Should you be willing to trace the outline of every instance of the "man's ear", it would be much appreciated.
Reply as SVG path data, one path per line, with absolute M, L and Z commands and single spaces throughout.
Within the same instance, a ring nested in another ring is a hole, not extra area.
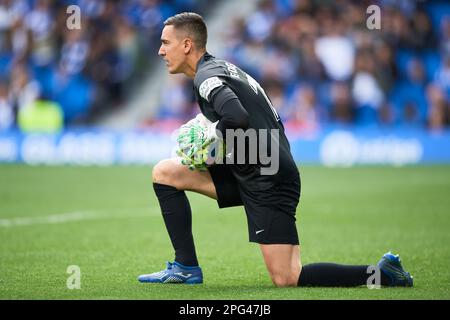
M 188 54 L 192 49 L 193 44 L 191 39 L 190 38 L 186 38 L 183 40 L 184 50 L 185 54 Z

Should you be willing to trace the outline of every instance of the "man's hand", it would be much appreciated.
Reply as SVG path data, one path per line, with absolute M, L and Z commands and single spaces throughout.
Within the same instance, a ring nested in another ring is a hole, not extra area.
M 181 157 L 181 163 L 188 166 L 192 170 L 198 169 L 199 170 L 206 170 L 207 167 L 205 163 L 208 158 L 208 146 L 217 140 L 216 128 L 217 122 L 212 123 L 201 114 L 180 127 L 177 140 L 178 144 L 178 148 L 176 152 L 179 157 Z

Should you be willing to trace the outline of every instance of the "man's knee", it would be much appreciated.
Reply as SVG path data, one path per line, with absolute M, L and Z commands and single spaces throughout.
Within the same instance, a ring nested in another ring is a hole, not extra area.
M 298 283 L 298 276 L 297 276 L 292 273 L 273 273 L 275 274 L 271 274 L 271 279 L 275 286 L 280 287 L 296 287 Z
M 302 268 L 300 264 L 295 263 L 289 268 L 285 268 L 274 270 L 273 269 L 269 271 L 272 281 L 276 287 L 294 287 L 298 286 L 298 282 L 301 271 Z
M 277 287 L 290 287 L 297 286 L 302 267 L 300 262 L 299 249 L 297 245 L 273 244 L 271 245 L 261 245 L 261 249 L 263 254 L 266 265 L 272 281 Z
M 176 187 L 176 180 L 175 176 L 176 172 L 175 171 L 176 169 L 173 163 L 170 159 L 164 159 L 166 160 L 159 161 L 154 167 L 152 171 L 152 178 L 154 183 L 169 185 Z

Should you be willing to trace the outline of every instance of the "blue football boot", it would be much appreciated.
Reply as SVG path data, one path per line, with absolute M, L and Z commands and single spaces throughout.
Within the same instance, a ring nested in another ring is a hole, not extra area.
M 168 283 L 191 284 L 199 284 L 203 283 L 203 277 L 201 268 L 198 266 L 192 267 L 183 265 L 175 261 L 172 263 L 167 261 L 167 268 L 164 270 L 150 274 L 139 275 L 138 279 L 140 282 L 157 283 Z
M 390 278 L 390 283 L 388 286 L 393 286 L 413 287 L 413 278 L 410 274 L 403 269 L 399 255 L 395 255 L 389 252 L 384 254 L 380 261 L 378 262 L 378 266 L 382 272 Z

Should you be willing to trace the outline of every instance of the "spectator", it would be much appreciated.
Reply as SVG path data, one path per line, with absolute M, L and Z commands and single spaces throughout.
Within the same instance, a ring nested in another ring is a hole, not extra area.
M 449 124 L 450 120 L 450 110 L 449 105 L 445 98 L 443 90 L 437 85 L 432 84 L 427 87 L 427 98 L 429 103 L 428 120 L 428 127 L 433 130 L 440 130 L 445 128 Z
M 280 117 L 285 118 L 289 117 L 289 115 L 286 115 L 286 97 L 283 91 L 283 87 L 282 82 L 276 79 L 270 79 L 263 82 L 262 86 L 268 96 L 269 96 L 273 106 L 276 110 Z
M 28 13 L 25 18 L 25 24 L 28 30 L 30 30 L 32 34 L 31 53 L 32 62 L 39 66 L 44 66 L 50 64 L 55 59 L 56 53 L 56 49 L 53 13 L 51 6 L 51 0 L 37 0 L 34 7 L 31 12 Z
M 353 102 L 351 96 L 351 92 L 348 84 L 344 82 L 337 82 L 333 84 L 331 90 L 332 103 L 331 110 L 331 121 L 336 123 L 345 124 L 351 124 L 354 120 L 354 109 Z
M 441 66 L 437 72 L 436 71 L 435 79 L 434 79 L 437 86 L 441 87 L 441 89 L 444 90 L 445 95 L 446 93 L 447 101 L 450 97 L 450 56 L 449 54 L 443 61 Z
M 308 85 L 303 85 L 296 88 L 290 102 L 288 118 L 286 126 L 291 129 L 295 129 L 308 132 L 312 132 L 318 129 L 325 116 L 322 107 L 318 105 L 316 94 L 312 86 Z
M 40 86 L 38 82 L 32 78 L 28 70 L 25 65 L 21 64 L 16 64 L 13 69 L 11 76 L 11 97 L 13 101 L 14 107 L 14 112 L 16 113 L 23 107 L 33 102 L 39 95 L 41 90 Z
M 426 122 L 427 104 L 425 94 L 426 76 L 423 63 L 419 58 L 413 58 L 408 62 L 406 79 L 399 82 L 397 86 L 394 90 L 394 95 L 393 100 L 395 104 L 399 124 L 409 126 L 424 126 Z
M 314 37 L 307 35 L 309 36 L 305 36 L 301 39 L 300 52 L 300 66 L 298 70 L 298 77 L 309 81 L 317 84 L 325 79 L 325 71 L 323 65 L 320 61 L 315 53 L 314 48 Z
M 377 123 L 377 112 L 384 100 L 384 94 L 374 74 L 375 72 L 375 63 L 373 55 L 367 51 L 362 51 L 357 54 L 355 65 L 355 73 L 352 85 L 352 95 L 356 108 L 356 121 L 360 124 L 373 124 Z
M 0 131 L 9 129 L 13 127 L 14 123 L 14 117 L 13 106 L 8 90 L 8 84 L 4 81 L 0 81 Z
M 23 132 L 28 133 L 34 132 L 55 133 L 59 132 L 63 127 L 64 119 L 61 107 L 56 103 L 48 100 L 43 96 L 20 109 L 18 115 L 18 123 L 19 127 Z
M 325 20 L 325 25 L 323 26 L 324 34 L 316 40 L 315 48 L 316 54 L 319 59 L 324 66 L 327 74 L 331 79 L 340 81 L 349 79 L 353 71 L 355 52 L 354 46 L 351 40 L 344 35 L 344 24 L 338 19 L 330 19 Z
M 395 60 L 393 49 L 384 41 L 380 41 L 375 45 L 374 52 L 374 72 L 379 84 L 383 91 L 385 95 L 389 94 L 399 76 L 398 69 Z
M 248 18 L 247 31 L 251 40 L 258 42 L 263 42 L 270 36 L 271 32 L 276 20 L 272 1 L 268 0 L 262 0 L 260 3 L 258 8 L 255 13 L 251 14 Z

